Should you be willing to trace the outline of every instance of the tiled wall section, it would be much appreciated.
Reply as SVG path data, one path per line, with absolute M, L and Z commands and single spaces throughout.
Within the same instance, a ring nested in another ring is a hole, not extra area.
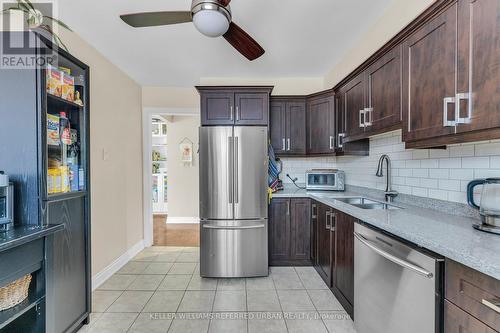
M 466 187 L 469 181 L 477 178 L 500 177 L 500 140 L 487 141 L 449 146 L 445 149 L 405 149 L 400 130 L 370 138 L 370 155 L 366 157 L 288 158 L 283 158 L 283 174 L 282 179 L 286 182 L 290 182 L 284 174 L 288 173 L 293 177 L 297 177 L 302 184 L 305 180 L 304 174 L 307 169 L 318 168 L 338 168 L 345 171 L 347 184 L 385 190 L 385 178 L 380 178 L 375 176 L 379 157 L 384 153 L 390 156 L 393 169 L 392 180 L 394 189 L 402 193 L 462 203 L 466 203 Z

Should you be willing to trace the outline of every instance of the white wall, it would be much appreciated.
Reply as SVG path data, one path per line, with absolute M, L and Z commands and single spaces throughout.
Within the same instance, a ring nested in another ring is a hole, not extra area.
M 477 178 L 500 177 L 500 140 L 486 141 L 482 142 L 452 145 L 445 150 L 437 149 L 405 149 L 401 137 L 401 131 L 399 130 L 370 138 L 370 155 L 366 157 L 340 157 L 301 159 L 296 160 L 291 158 L 284 159 L 284 174 L 288 172 L 291 176 L 299 177 L 299 181 L 304 182 L 304 173 L 306 169 L 321 167 L 338 168 L 345 171 L 347 184 L 385 190 L 385 178 L 380 178 L 375 176 L 379 157 L 383 154 L 387 154 L 391 157 L 393 171 L 392 180 L 394 189 L 402 193 L 462 203 L 466 203 L 466 187 L 469 181 Z M 285 175 L 280 178 L 285 179 Z
M 198 129 L 200 125 L 200 116 L 173 116 L 167 125 L 168 159 L 168 216 L 167 223 L 192 222 L 196 222 L 199 218 L 199 173 L 198 144 Z M 193 142 L 193 162 L 192 166 L 185 166 L 181 161 L 181 153 L 179 148 L 179 144 L 185 137 Z
M 324 88 L 330 88 L 334 86 L 372 55 L 435 1 L 436 0 L 394 0 L 384 13 L 360 39 L 353 47 L 346 51 L 341 61 L 334 66 L 329 73 L 326 73 L 324 80 Z
M 90 98 L 91 192 L 91 212 L 92 274 L 98 273 L 143 240 L 142 140 L 142 96 L 140 86 L 92 47 L 77 35 L 61 29 L 62 38 L 72 54 L 90 66 Z

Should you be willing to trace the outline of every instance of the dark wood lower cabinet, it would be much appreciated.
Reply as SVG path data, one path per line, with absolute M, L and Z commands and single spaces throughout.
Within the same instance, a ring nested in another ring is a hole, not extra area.
M 276 198 L 271 201 L 269 212 L 269 259 L 270 265 L 278 266 L 281 265 L 311 265 L 311 236 L 310 232 L 311 228 L 311 200 L 306 198 L 296 198 L 292 199 L 286 198 Z
M 333 213 L 333 222 L 332 229 L 335 237 L 332 243 L 332 291 L 349 314 L 353 317 L 354 287 L 354 228 L 355 218 L 342 212 L 335 210 Z
M 332 256 L 331 243 L 332 239 L 331 234 L 332 232 L 330 227 L 332 208 L 320 203 L 317 203 L 317 259 L 315 265 L 316 270 L 328 286 L 329 288 L 331 285 L 331 268 Z
M 447 300 L 445 300 L 444 305 L 444 332 L 447 333 L 499 333 L 495 330 L 486 325 L 471 315 L 464 311 Z

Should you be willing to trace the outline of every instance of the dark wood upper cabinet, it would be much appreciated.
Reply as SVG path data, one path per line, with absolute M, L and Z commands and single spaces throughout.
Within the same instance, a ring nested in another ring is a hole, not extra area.
M 403 91 L 405 92 L 403 100 L 404 128 L 404 140 L 409 141 L 437 137 L 454 133 L 455 129 L 453 122 L 455 110 L 454 100 L 455 92 L 457 27 L 457 4 L 455 3 L 444 10 L 432 20 L 425 24 L 408 38 L 403 44 Z
M 305 98 L 289 97 L 279 97 L 271 97 L 270 133 L 272 145 L 276 154 L 280 156 L 290 156 L 297 155 L 302 156 L 306 154 L 306 107 Z
M 266 126 L 269 122 L 269 93 L 249 92 L 236 92 L 234 97 L 235 103 L 235 125 L 261 125 Z
M 398 45 L 372 64 L 366 71 L 367 103 L 367 108 L 365 111 L 365 132 L 372 134 L 382 130 L 389 130 L 394 129 L 401 125 L 401 115 L 402 76 L 401 57 L 402 47 Z
M 319 93 L 308 97 L 307 104 L 307 154 L 333 154 L 335 151 L 335 118 L 334 95 L 333 91 L 330 90 L 325 92 Z
M 271 144 L 273 148 L 276 155 L 282 155 L 286 153 L 286 124 L 285 126 L 286 118 L 286 102 L 281 100 L 276 100 L 271 97 L 270 114 L 270 136 Z
M 457 122 L 457 133 L 462 133 L 500 127 L 500 0 L 463 0 L 458 2 L 458 72 L 457 93 L 456 100 L 460 99 Z
M 225 91 L 211 91 L 210 93 L 201 93 L 201 123 L 204 125 L 230 125 L 234 124 L 234 93 Z
M 365 73 L 363 72 L 354 78 L 338 91 L 342 96 L 342 105 L 344 109 L 345 119 L 345 140 L 348 141 L 364 137 L 365 109 L 366 102 L 365 95 L 366 90 L 365 85 Z
M 201 98 L 201 123 L 203 126 L 218 125 L 254 125 L 267 126 L 269 123 L 269 110 L 270 94 L 273 87 L 226 87 L 200 86 L 196 87 L 200 94 Z
M 311 265 L 311 200 L 307 198 L 276 198 L 271 201 L 269 212 L 269 257 L 271 265 Z

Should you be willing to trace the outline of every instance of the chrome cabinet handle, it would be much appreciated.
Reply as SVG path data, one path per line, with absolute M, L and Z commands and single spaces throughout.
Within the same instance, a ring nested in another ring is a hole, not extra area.
M 282 150 L 285 151 L 286 151 L 286 140 L 284 137 L 282 140 Z
M 239 143 L 239 137 L 234 137 L 234 166 L 235 164 L 234 171 L 234 184 L 235 182 L 234 189 L 234 203 L 238 204 L 239 202 L 239 167 L 238 163 L 239 155 L 239 147 L 238 149 Z
M 500 299 L 498 298 L 494 298 L 496 299 L 489 299 L 491 300 L 483 299 L 482 300 L 482 304 L 486 306 L 492 310 L 500 314 Z
M 240 107 L 236 106 L 236 121 L 239 121 L 240 119 L 240 115 L 239 108 Z
M 203 225 L 203 228 L 210 229 L 216 229 L 231 230 L 235 230 L 254 229 L 258 229 L 263 228 L 266 226 L 263 224 L 258 224 L 260 225 L 248 226 L 223 226 L 207 225 Z
M 365 122 L 366 112 L 365 114 L 366 110 L 364 109 L 359 111 L 360 115 L 359 113 L 359 126 L 360 128 L 364 128 L 365 126 Z
M 448 120 L 448 105 L 451 104 L 456 103 L 456 101 L 455 97 L 445 97 L 443 100 L 443 126 L 446 127 L 452 127 L 456 126 L 456 120 L 450 121 L 452 120 Z M 455 105 L 455 115 L 457 111 L 457 110 Z
M 229 203 L 232 204 L 233 202 L 233 172 L 233 164 L 234 160 L 233 156 L 234 150 L 233 137 L 228 137 L 228 185 Z
M 373 108 L 369 107 L 371 108 L 367 108 L 363 111 L 365 111 L 365 121 L 364 123 L 365 127 L 372 126 L 373 116 Z M 370 120 L 367 120 L 368 119 Z
M 286 215 L 288 215 L 289 217 L 290 213 L 290 200 L 287 200 L 287 211 Z
M 330 216 L 331 218 L 330 229 L 331 231 L 335 231 L 336 229 L 337 218 L 337 214 L 336 213 L 332 213 Z
M 455 114 L 456 124 L 467 124 L 471 123 L 472 119 L 472 106 L 469 93 L 457 93 L 455 97 Z M 460 102 L 463 100 L 467 100 L 467 117 L 463 118 L 460 117 L 461 109 Z
M 363 244 L 381 256 L 400 266 L 411 270 L 422 276 L 429 278 L 433 278 L 433 273 L 429 272 L 421 267 L 404 260 L 384 251 L 376 246 L 372 244 L 372 242 L 367 239 L 359 233 L 354 232 L 354 236 Z
M 234 119 L 234 117 L 233 106 L 230 106 L 230 120 L 233 121 Z
M 316 204 L 312 204 L 312 213 L 311 217 L 312 219 L 316 219 L 317 217 L 317 206 Z
M 333 141 L 334 137 L 332 136 L 330 136 L 329 139 L 329 149 L 332 150 L 334 149 L 334 145 Z
M 343 148 L 343 138 L 345 137 L 345 133 L 339 133 L 338 136 L 338 146 L 339 148 Z
M 290 151 L 291 147 L 290 149 L 290 138 L 288 138 L 287 141 L 287 148 L 288 146 L 287 151 Z
M 331 214 L 331 211 L 327 211 L 326 214 L 325 229 L 330 230 L 331 228 L 331 222 L 330 218 Z

